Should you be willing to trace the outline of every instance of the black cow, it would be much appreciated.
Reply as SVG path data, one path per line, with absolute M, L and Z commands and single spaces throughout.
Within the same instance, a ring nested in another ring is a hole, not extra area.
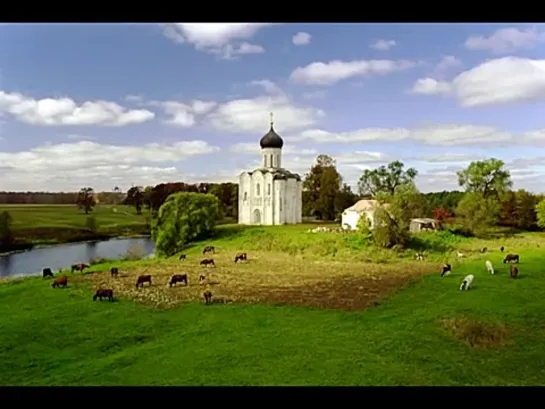
M 519 263 L 520 258 L 518 254 L 507 254 L 504 259 L 503 261 L 504 265 L 505 263 L 514 261 L 517 263 Z
M 118 275 L 118 268 L 116 267 L 112 267 L 111 270 L 111 276 L 113 277 L 117 277 Z
M 181 254 L 179 257 L 179 261 L 186 260 L 186 254 Z
M 216 267 L 215 263 L 213 259 L 202 259 L 200 263 L 201 266 L 206 266 L 213 265 L 211 266 Z
M 178 274 L 172 276 L 169 283 L 169 287 L 171 287 L 179 282 L 184 283 L 187 287 L 188 283 L 188 279 L 187 274 Z
M 96 301 L 97 298 L 99 298 L 101 302 L 103 298 L 108 298 L 109 301 L 112 302 L 114 301 L 113 292 L 113 290 L 111 289 L 98 289 L 93 297 L 93 301 Z
M 42 272 L 43 276 L 43 278 L 49 277 L 53 277 L 53 274 L 51 269 L 49 268 L 44 268 Z
M 447 273 L 452 271 L 451 265 L 449 264 L 444 264 L 443 268 L 442 269 L 441 277 L 445 276 Z
M 202 253 L 203 255 L 205 254 L 211 252 L 215 254 L 215 247 L 213 246 L 207 246 L 205 247 L 204 248 Z

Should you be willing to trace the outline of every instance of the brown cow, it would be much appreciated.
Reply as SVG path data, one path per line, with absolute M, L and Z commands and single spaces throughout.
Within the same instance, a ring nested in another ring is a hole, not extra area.
M 247 261 L 247 253 L 237 253 L 235 257 L 234 262 L 237 263 L 239 261 Z
M 204 301 L 204 303 L 208 305 L 209 304 L 211 304 L 212 300 L 212 295 L 211 291 L 208 290 L 203 293 Z
M 216 267 L 213 259 L 202 259 L 200 263 L 201 266 L 206 266 L 213 265 L 211 266 Z
M 114 277 L 118 277 L 118 268 L 116 267 L 112 267 L 111 270 L 111 276 Z
M 143 287 L 146 282 L 150 284 L 150 287 L 152 284 L 151 275 L 142 275 L 137 278 L 136 287 L 136 288 L 141 287 Z
M 518 254 L 507 254 L 504 259 L 503 261 L 504 265 L 505 263 L 514 261 L 517 263 L 519 263 L 520 258 Z
M 84 269 L 89 268 L 89 265 L 88 265 L 84 263 L 76 263 L 78 264 L 73 264 L 71 267 L 71 273 L 75 273 L 73 272 L 76 271 L 83 272 Z
M 68 278 L 65 276 L 61 277 L 56 278 L 52 284 L 52 288 L 61 287 L 65 288 L 66 287 L 67 287 L 68 282 Z
M 112 302 L 114 301 L 113 292 L 113 290 L 111 289 L 98 289 L 93 297 L 93 301 L 96 301 L 97 298 L 99 298 L 101 302 L 103 298 L 108 298 L 109 301 Z
M 188 284 L 188 279 L 187 274 L 178 274 L 172 276 L 169 283 L 169 287 L 172 287 L 172 285 L 176 285 L 179 282 L 185 283 L 186 287 Z
M 510 268 L 510 274 L 511 278 L 517 278 L 519 273 L 518 269 L 515 265 L 511 265 Z
M 209 252 L 215 253 L 215 247 L 213 246 L 207 246 L 205 247 L 204 248 L 202 253 L 203 255 Z

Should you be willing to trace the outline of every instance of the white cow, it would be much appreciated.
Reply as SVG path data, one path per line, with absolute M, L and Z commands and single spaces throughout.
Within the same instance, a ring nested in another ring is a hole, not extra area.
M 495 274 L 493 266 L 491 262 L 492 261 L 487 260 L 485 263 L 487 271 L 491 274 Z
M 470 274 L 465 277 L 460 286 L 460 291 L 467 290 L 465 291 L 469 290 L 474 278 L 474 275 Z

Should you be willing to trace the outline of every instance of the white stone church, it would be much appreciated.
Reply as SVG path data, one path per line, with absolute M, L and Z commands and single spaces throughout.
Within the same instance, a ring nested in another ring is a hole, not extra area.
M 254 225 L 271 225 L 294 224 L 302 222 L 302 181 L 300 176 L 282 167 L 282 149 L 284 144 L 283 140 L 273 129 L 272 118 L 269 132 L 260 140 L 261 152 L 261 167 L 250 172 L 242 172 L 239 177 L 239 224 Z

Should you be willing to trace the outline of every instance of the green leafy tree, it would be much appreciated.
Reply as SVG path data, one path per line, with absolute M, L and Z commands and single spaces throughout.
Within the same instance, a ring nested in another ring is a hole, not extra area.
M 345 209 L 353 205 L 357 201 L 357 197 L 352 191 L 350 186 L 344 183 L 342 188 L 335 197 L 335 204 L 334 202 L 335 210 L 336 217 L 340 217 Z
M 125 205 L 134 206 L 138 215 L 142 215 L 142 208 L 144 204 L 144 188 L 139 186 L 132 186 L 127 192 L 125 200 Z
M 336 168 L 335 161 L 330 157 L 326 155 L 319 155 L 316 161 L 303 181 L 303 212 L 307 215 L 317 215 L 320 219 L 329 220 L 335 219 L 336 215 L 335 200 L 341 191 L 342 185 L 342 177 Z
M 221 214 L 220 209 L 220 203 L 217 197 L 212 194 L 205 194 L 181 192 L 169 195 L 164 203 L 160 207 L 152 228 L 152 236 L 156 244 L 156 254 L 161 257 L 166 256 L 171 256 L 184 247 L 187 243 L 208 237 L 213 231 L 216 224 Z
M 394 161 L 385 166 L 380 166 L 379 168 L 372 170 L 365 170 L 361 176 L 358 183 L 358 191 L 361 196 L 370 196 L 374 197 L 380 194 L 387 194 L 394 195 L 398 187 L 414 181 L 414 180 L 418 174 L 417 170 L 413 168 L 404 169 L 404 164 L 400 161 Z
M 537 203 L 537 197 L 531 193 L 525 190 L 521 189 L 515 192 L 515 202 L 516 226 L 521 229 L 530 230 L 534 229 L 537 225 L 537 217 L 535 208 Z
M 536 214 L 537 220 L 537 224 L 540 228 L 544 229 L 545 227 L 545 199 L 542 199 L 535 207 Z
M 85 214 L 87 214 L 92 211 L 94 206 L 96 205 L 96 201 L 93 189 L 89 187 L 85 187 L 87 188 L 82 188 L 79 192 L 76 200 L 76 204 L 78 208 L 84 210 Z
M 460 202 L 456 210 L 456 215 L 460 218 L 464 230 L 478 236 L 484 234 L 486 230 L 498 221 L 500 213 L 500 206 L 498 202 L 495 198 L 488 197 L 484 197 L 481 192 L 468 192 Z
M 14 239 L 15 239 L 13 234 L 12 225 L 13 220 L 9 212 L 5 211 L 0 213 L 0 247 L 7 246 L 13 243 Z
M 459 185 L 464 188 L 466 192 L 477 192 L 481 194 L 485 197 L 494 197 L 499 200 L 499 195 L 511 188 L 512 184 L 510 172 L 504 168 L 504 162 L 498 159 L 492 158 L 487 160 L 471 162 L 467 168 L 457 172 L 458 180 Z

